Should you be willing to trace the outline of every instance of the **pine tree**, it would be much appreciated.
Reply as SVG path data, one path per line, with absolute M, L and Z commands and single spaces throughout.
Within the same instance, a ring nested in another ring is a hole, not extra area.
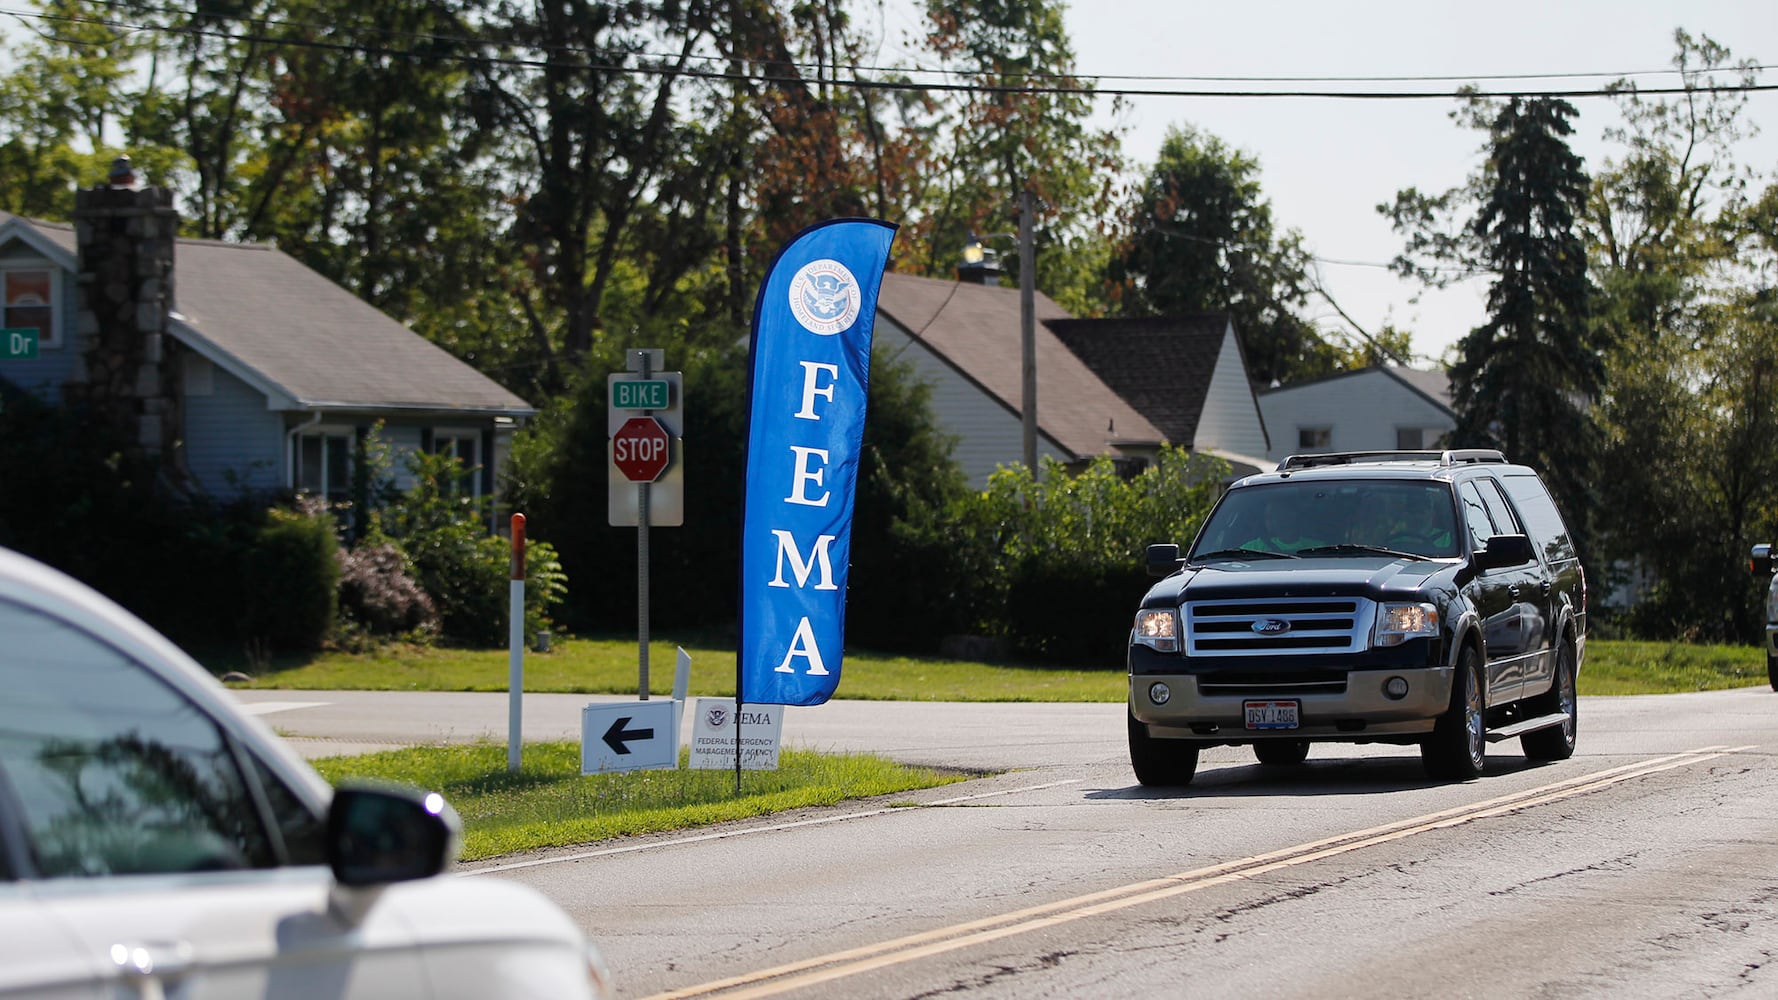
M 1513 99 L 1498 108 L 1491 124 L 1490 157 L 1484 171 L 1484 197 L 1470 228 L 1496 278 L 1488 296 L 1489 320 L 1462 339 L 1451 373 L 1459 444 L 1500 446 L 1511 460 L 1539 467 L 1551 482 L 1570 521 L 1584 521 L 1591 467 L 1598 435 L 1591 409 L 1603 382 L 1603 367 L 1590 322 L 1591 293 L 1585 244 L 1576 226 L 1590 187 L 1581 159 L 1566 144 L 1575 108 L 1559 99 Z

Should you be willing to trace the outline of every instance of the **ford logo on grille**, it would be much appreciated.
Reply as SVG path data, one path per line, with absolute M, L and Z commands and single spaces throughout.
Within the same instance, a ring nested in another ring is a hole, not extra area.
M 1262 618 L 1254 622 L 1250 627 L 1254 633 L 1262 635 L 1281 635 L 1291 630 L 1291 623 L 1287 620 L 1275 618 Z

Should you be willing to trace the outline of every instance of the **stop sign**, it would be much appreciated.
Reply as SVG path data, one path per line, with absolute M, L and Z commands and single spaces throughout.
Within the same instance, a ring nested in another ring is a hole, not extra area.
M 656 418 L 648 416 L 636 416 L 626 420 L 612 436 L 613 460 L 619 472 L 630 482 L 652 483 L 663 473 L 668 463 L 670 437 Z

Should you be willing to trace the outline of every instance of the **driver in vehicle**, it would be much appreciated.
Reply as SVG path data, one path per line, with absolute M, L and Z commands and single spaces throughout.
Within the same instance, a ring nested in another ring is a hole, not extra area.
M 1240 547 L 1272 552 L 1291 553 L 1328 544 L 1326 540 L 1305 533 L 1305 525 L 1315 520 L 1306 509 L 1293 498 L 1279 491 L 1279 495 L 1269 497 L 1260 512 L 1260 535 L 1245 542 Z

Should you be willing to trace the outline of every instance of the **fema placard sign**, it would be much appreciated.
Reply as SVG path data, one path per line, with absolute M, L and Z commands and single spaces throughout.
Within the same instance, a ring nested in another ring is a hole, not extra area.
M 700 698 L 696 701 L 688 769 L 734 769 L 737 731 L 741 748 L 741 770 L 777 770 L 784 705 L 746 705 L 738 713 L 733 699 Z

